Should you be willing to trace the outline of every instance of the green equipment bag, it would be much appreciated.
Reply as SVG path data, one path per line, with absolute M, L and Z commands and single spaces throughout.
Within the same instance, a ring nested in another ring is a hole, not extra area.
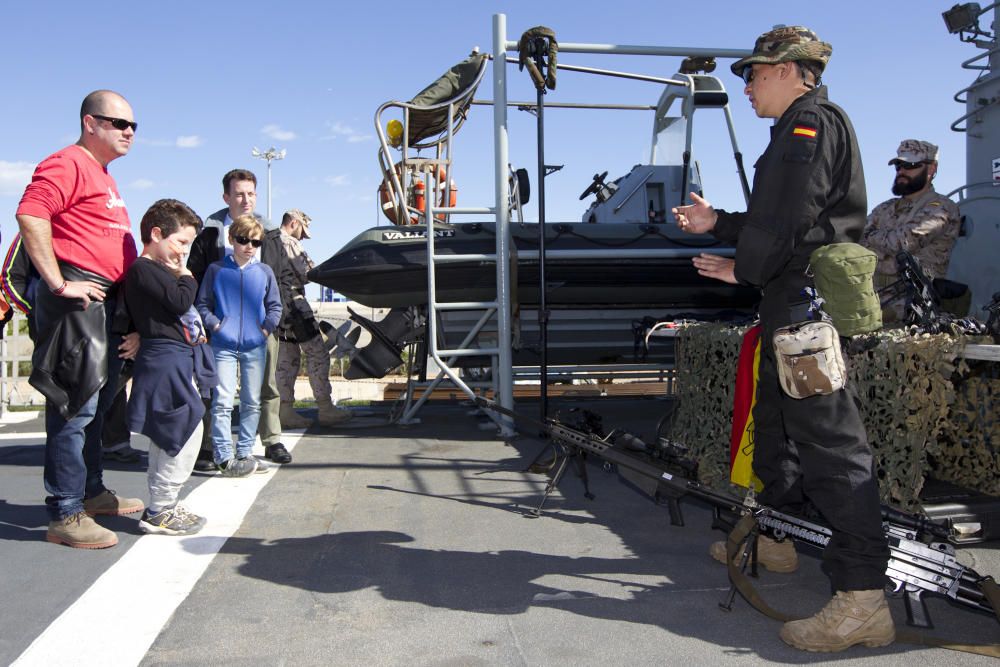
M 810 266 L 818 293 L 824 300 L 823 309 L 832 318 L 833 324 L 841 336 L 851 336 L 876 331 L 882 327 L 882 313 L 879 298 L 874 288 L 873 277 L 877 261 L 876 254 L 856 243 L 836 243 L 818 247 L 810 256 Z

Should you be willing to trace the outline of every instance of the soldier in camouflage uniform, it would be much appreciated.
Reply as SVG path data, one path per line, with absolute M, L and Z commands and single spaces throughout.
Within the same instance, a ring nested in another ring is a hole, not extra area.
M 755 164 L 754 181 L 747 212 L 720 211 L 695 193 L 690 194 L 693 204 L 672 209 L 681 231 L 707 233 L 736 245 L 735 259 L 704 253 L 692 260 L 700 275 L 761 288 L 760 323 L 763 329 L 756 403 L 753 410 L 755 437 L 753 469 L 764 486 L 757 500 L 781 511 L 800 513 L 809 502 L 829 522 L 833 534 L 823 554 L 823 567 L 836 594 L 822 610 L 810 618 L 785 623 L 779 636 L 790 645 L 809 651 L 840 651 L 856 644 L 879 647 L 895 640 L 895 630 L 883 590 L 889 551 L 882 525 L 873 456 L 858 409 L 858 395 L 851 384 L 829 394 L 796 399 L 782 392 L 772 340 L 777 329 L 806 319 L 808 304 L 802 290 L 813 283 L 808 267 L 811 252 L 830 243 L 859 241 L 867 212 L 865 184 L 856 136 L 845 112 L 830 101 L 820 79 L 833 50 L 806 27 L 780 27 L 760 36 L 751 55 L 734 63 L 730 69 L 746 83 L 744 91 L 758 117 L 774 119 L 769 145 Z M 798 567 L 794 545 L 761 538 L 757 545 L 758 563 L 773 571 L 790 572 Z M 726 562 L 725 544 L 716 542 L 709 551 L 714 559 Z
M 930 142 L 907 138 L 900 143 L 896 157 L 887 163 L 895 167 L 896 173 L 892 191 L 897 197 L 879 204 L 869 215 L 861 243 L 876 253 L 879 258 L 875 276 L 875 285 L 878 290 L 898 281 L 898 272 L 895 256 L 901 250 L 909 250 L 929 279 L 945 277 L 953 248 L 960 230 L 960 217 L 957 205 L 951 200 L 935 191 L 932 184 L 938 168 L 938 147 Z M 905 305 L 897 300 L 884 307 L 883 320 L 888 323 L 902 320 Z
M 350 412 L 336 407 L 331 400 L 332 390 L 330 380 L 330 357 L 310 306 L 305 298 L 304 287 L 308 281 L 307 274 L 314 264 L 302 247 L 300 240 L 310 238 L 309 231 L 310 217 L 297 208 L 285 212 L 282 220 L 281 237 L 285 252 L 294 275 L 291 303 L 284 311 L 278 330 L 279 352 L 276 374 L 281 401 L 280 421 L 286 428 L 306 428 L 312 423 L 294 410 L 294 389 L 300 366 L 300 348 L 306 357 L 306 370 L 318 409 L 318 425 L 332 426 L 350 419 Z

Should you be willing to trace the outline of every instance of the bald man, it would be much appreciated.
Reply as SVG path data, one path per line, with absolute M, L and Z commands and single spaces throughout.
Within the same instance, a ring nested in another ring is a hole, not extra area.
M 45 502 L 49 517 L 47 541 L 79 548 L 107 548 L 117 544 L 117 534 L 98 525 L 92 516 L 129 514 L 144 510 L 141 500 L 120 497 L 103 485 L 101 458 L 103 414 L 117 392 L 122 359 L 133 358 L 138 348 L 138 335 L 120 336 L 110 334 L 118 287 L 137 253 L 124 200 L 107 168 L 110 162 L 129 153 L 137 128 L 131 106 L 121 95 L 107 89 L 89 93 L 80 107 L 80 140 L 40 161 L 15 213 L 24 247 L 40 276 L 34 310 L 38 342 L 33 353 L 30 383 L 46 397 Z

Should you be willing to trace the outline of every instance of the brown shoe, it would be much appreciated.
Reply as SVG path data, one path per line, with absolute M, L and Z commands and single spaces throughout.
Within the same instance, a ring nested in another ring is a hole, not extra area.
M 895 640 L 895 628 L 884 593 L 880 588 L 875 590 L 837 592 L 828 604 L 815 615 L 809 618 L 785 623 L 780 632 L 781 639 L 795 648 L 813 652 L 839 652 L 857 644 L 873 647 L 887 646 Z
M 279 420 L 283 429 L 307 429 L 314 423 L 300 414 L 294 409 L 294 403 L 282 401 L 279 407 Z
M 318 411 L 318 415 L 317 424 L 322 427 L 328 427 L 338 425 L 351 419 L 352 415 L 349 410 L 335 406 L 329 398 L 325 401 L 317 401 Z
M 100 494 L 84 501 L 85 512 L 91 516 L 100 515 L 122 515 L 140 512 L 145 508 L 144 503 L 140 499 L 119 497 L 113 490 L 106 489 Z
M 787 539 L 781 542 L 776 541 L 761 534 L 758 539 L 757 552 L 758 563 L 768 570 L 777 573 L 790 573 L 796 571 L 798 564 L 797 553 L 791 540 Z M 726 541 L 719 541 L 712 544 L 709 551 L 712 558 L 721 563 L 726 564 Z
M 78 513 L 57 521 L 50 522 L 46 537 L 47 541 L 58 544 L 65 544 L 73 548 L 94 549 L 101 549 L 114 546 L 119 542 L 115 533 L 98 525 L 86 512 L 78 512 Z

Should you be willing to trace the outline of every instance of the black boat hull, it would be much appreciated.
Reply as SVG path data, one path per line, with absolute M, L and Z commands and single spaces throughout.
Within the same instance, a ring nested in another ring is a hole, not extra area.
M 697 275 L 690 258 L 700 252 L 732 253 L 732 249 L 707 237 L 683 237 L 673 225 L 623 224 L 605 225 L 560 223 L 547 225 L 546 252 L 547 304 L 552 308 L 665 308 L 695 311 L 750 310 L 759 297 L 756 290 L 726 284 Z M 426 235 L 424 226 L 403 227 L 378 227 L 365 231 L 308 274 L 311 280 L 366 306 L 396 308 L 427 303 Z M 490 301 L 496 297 L 495 264 L 489 260 L 439 263 L 436 268 L 437 301 Z M 524 306 L 539 304 L 539 268 L 536 224 L 511 225 L 518 262 L 512 264 L 513 301 Z M 486 255 L 496 252 L 493 222 L 435 226 L 435 252 L 440 255 Z

